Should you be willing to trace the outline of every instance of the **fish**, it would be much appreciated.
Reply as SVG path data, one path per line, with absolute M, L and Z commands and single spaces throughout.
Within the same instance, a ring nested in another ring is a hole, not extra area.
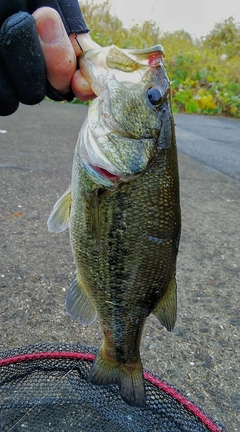
M 89 106 L 88 113 L 79 134 L 74 155 L 71 186 L 56 203 L 48 219 L 48 231 L 59 233 L 69 228 L 71 245 L 76 267 L 76 277 L 70 286 L 66 299 L 66 310 L 69 315 L 84 325 L 88 325 L 98 318 L 103 334 L 103 341 L 89 373 L 89 382 L 95 385 L 117 385 L 123 401 L 131 406 L 141 408 L 146 405 L 146 398 L 140 349 L 141 336 L 147 317 L 153 313 L 168 331 L 172 331 L 176 320 L 177 306 L 176 264 L 181 230 L 181 215 L 179 193 L 178 159 L 173 114 L 171 107 L 170 83 L 164 65 L 164 52 L 161 45 L 139 50 L 123 50 L 113 44 L 109 47 L 89 50 L 81 57 L 80 68 L 89 81 L 96 96 Z

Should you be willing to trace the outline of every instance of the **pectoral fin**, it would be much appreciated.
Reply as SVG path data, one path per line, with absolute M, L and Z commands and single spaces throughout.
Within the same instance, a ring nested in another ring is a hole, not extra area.
M 174 274 L 163 297 L 161 299 L 154 310 L 153 309 L 153 314 L 157 317 L 161 324 L 170 332 L 173 328 L 176 320 L 177 310 L 177 287 L 176 283 L 175 274 Z
M 81 324 L 87 325 L 92 323 L 96 319 L 97 315 L 96 311 L 84 288 L 82 286 L 80 281 L 78 277 L 70 284 L 70 289 L 67 294 L 66 301 L 66 309 L 68 314 L 73 318 L 81 322 Z
M 48 230 L 51 232 L 59 233 L 64 231 L 64 230 L 68 228 L 68 223 L 70 214 L 72 198 L 71 193 L 71 188 L 68 188 L 67 190 L 62 196 L 56 203 L 48 219 L 47 226 L 48 224 Z

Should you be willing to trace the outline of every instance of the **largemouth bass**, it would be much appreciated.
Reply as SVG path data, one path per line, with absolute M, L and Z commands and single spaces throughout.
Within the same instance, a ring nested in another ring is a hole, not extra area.
M 70 287 L 66 300 L 66 308 L 69 315 L 87 326 L 98 317 L 103 333 L 103 343 L 93 364 L 89 377 L 91 383 L 101 385 L 117 384 L 123 401 L 132 406 L 143 407 L 145 403 L 143 372 L 139 348 L 143 328 L 147 317 L 153 313 L 167 330 L 172 331 L 176 318 L 177 299 L 175 274 L 180 232 L 179 180 L 177 154 L 173 117 L 171 109 L 169 83 L 164 66 L 164 56 L 162 47 L 158 46 L 145 50 L 121 50 L 115 46 L 89 51 L 82 57 L 80 66 L 97 96 L 90 106 L 86 120 L 80 131 L 74 157 L 71 186 L 55 205 L 48 221 L 49 232 L 60 232 L 69 227 L 71 244 L 78 274 Z

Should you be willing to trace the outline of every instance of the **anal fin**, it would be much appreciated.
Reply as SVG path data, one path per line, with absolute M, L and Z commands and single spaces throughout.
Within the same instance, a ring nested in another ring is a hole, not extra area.
M 71 187 L 69 187 L 65 193 L 61 196 L 54 206 L 54 207 L 48 219 L 47 223 L 49 232 L 53 232 L 58 233 L 62 232 L 66 229 L 68 228 L 68 223 L 70 215 L 71 205 L 72 200 L 71 191 Z
M 71 285 L 66 297 L 66 310 L 69 315 L 73 318 L 81 322 L 81 324 L 86 325 L 90 324 L 96 319 L 97 315 L 96 311 L 84 288 L 82 286 L 80 281 L 78 277 L 71 283 Z
M 176 279 L 174 274 L 170 282 L 164 295 L 160 300 L 156 307 L 152 313 L 157 317 L 160 322 L 168 331 L 172 331 L 175 324 L 177 313 L 177 288 Z

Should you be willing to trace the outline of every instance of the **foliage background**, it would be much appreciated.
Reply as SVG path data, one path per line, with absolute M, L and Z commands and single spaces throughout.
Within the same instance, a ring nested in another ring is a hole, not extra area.
M 212 31 L 203 39 L 193 39 L 190 34 L 182 30 L 171 33 L 163 33 L 156 23 L 147 21 L 140 25 L 134 25 L 129 29 L 124 28 L 122 22 L 115 16 L 111 14 L 109 0 L 104 3 L 98 4 L 94 2 L 81 3 L 81 8 L 86 21 L 91 31 L 91 37 L 102 46 L 107 46 L 114 44 L 122 48 L 143 48 L 159 44 L 163 45 L 165 53 L 165 64 L 171 84 L 172 92 L 172 103 L 174 112 L 181 112 L 211 114 L 220 114 L 235 117 L 240 117 L 240 24 L 231 17 L 215 25 Z

